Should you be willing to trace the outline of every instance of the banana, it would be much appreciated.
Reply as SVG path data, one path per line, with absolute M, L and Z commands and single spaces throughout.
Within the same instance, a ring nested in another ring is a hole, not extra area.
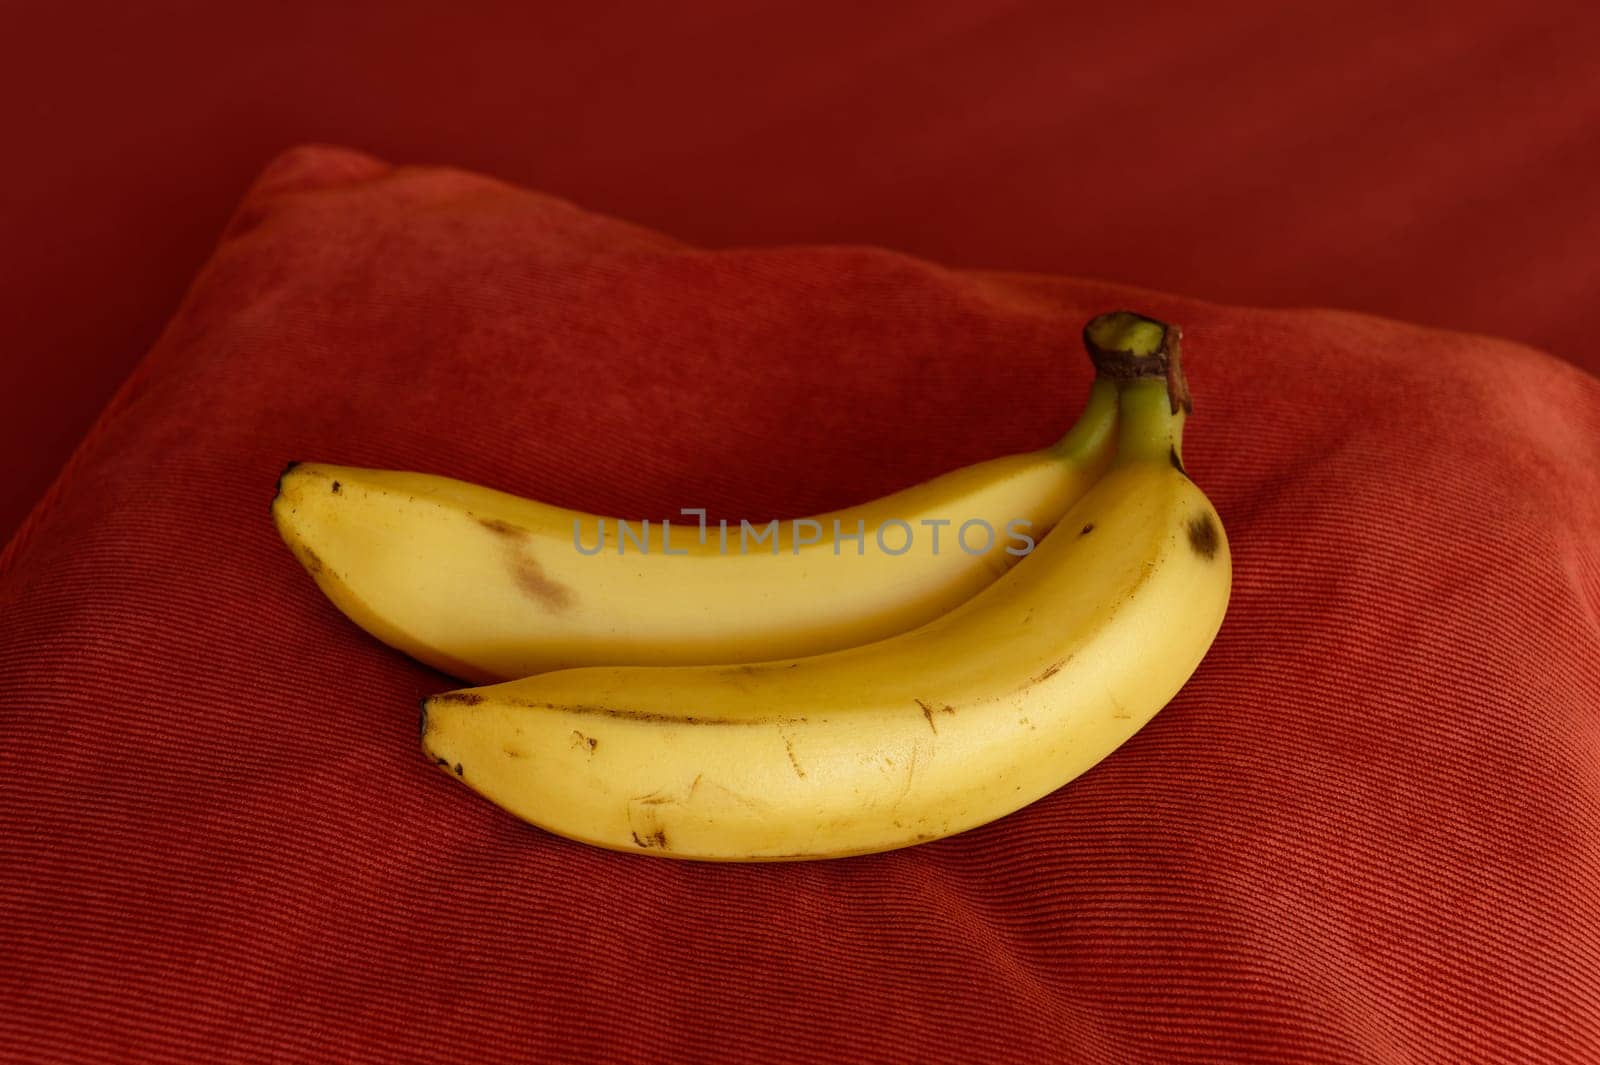
M 655 665 L 750 661 L 812 654 L 864 643 L 913 628 L 971 597 L 1011 566 L 1107 468 L 1114 445 L 1115 383 L 1097 378 L 1080 421 L 1054 446 L 973 465 L 861 506 L 790 522 L 701 527 L 695 523 L 626 523 L 535 502 L 464 482 L 426 474 L 295 463 L 280 478 L 272 513 L 282 538 L 332 602 L 367 632 L 429 665 L 470 682 L 485 683 L 566 667 L 623 663 Z
M 983 592 L 922 627 L 875 643 L 813 657 L 742 665 L 574 669 L 435 696 L 422 702 L 421 743 L 427 756 L 481 795 L 526 821 L 572 839 L 632 853 L 701 860 L 814 859 L 881 851 L 948 836 L 1012 812 L 1063 786 L 1122 744 L 1172 698 L 1200 662 L 1222 623 L 1230 592 L 1231 556 L 1217 511 L 1182 469 L 1181 430 L 1188 399 L 1176 363 L 1176 331 L 1121 313 L 1091 322 L 1089 338 L 1122 380 L 1115 463 L 1031 554 Z

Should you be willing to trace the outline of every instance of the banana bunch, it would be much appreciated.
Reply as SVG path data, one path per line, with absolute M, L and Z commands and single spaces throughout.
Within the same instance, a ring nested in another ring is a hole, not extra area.
M 491 801 L 548 831 L 610 849 L 678 858 L 745 861 L 825 858 L 880 851 L 943 837 L 997 819 L 1061 787 L 1118 747 L 1168 702 L 1196 668 L 1220 628 L 1232 584 L 1228 544 L 1216 511 L 1183 470 L 1181 429 L 1189 407 L 1175 328 L 1125 311 L 1092 319 L 1083 335 L 1098 372 L 1083 418 L 1055 446 L 966 468 L 862 506 L 769 527 L 749 551 L 751 525 L 699 527 L 621 523 L 427 475 L 298 463 L 282 477 L 273 513 L 282 537 L 332 601 L 372 635 L 442 670 L 483 685 L 424 700 L 420 735 L 426 756 Z

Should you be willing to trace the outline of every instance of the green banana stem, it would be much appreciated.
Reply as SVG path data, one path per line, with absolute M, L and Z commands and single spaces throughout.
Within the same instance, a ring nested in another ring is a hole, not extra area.
M 1127 311 L 1115 311 L 1092 318 L 1084 327 L 1083 340 L 1099 375 L 1121 381 L 1158 377 L 1166 379 L 1172 411 L 1192 411 L 1192 403 L 1181 365 L 1181 331 L 1179 327 Z
M 1170 461 L 1182 470 L 1182 425 L 1192 403 L 1181 366 L 1180 328 L 1130 311 L 1115 311 L 1092 318 L 1084 327 L 1084 342 L 1101 378 L 1119 383 L 1119 404 L 1117 464 L 1155 460 Z
M 1079 421 L 1050 449 L 1063 459 L 1086 462 L 1090 454 L 1100 450 L 1115 430 L 1119 388 L 1114 380 L 1098 376 L 1093 383 L 1083 412 Z
M 1120 390 L 1117 447 L 1114 465 L 1147 462 L 1171 463 L 1182 471 L 1182 429 L 1186 414 L 1182 409 L 1172 411 L 1166 379 L 1146 378 L 1123 383 Z

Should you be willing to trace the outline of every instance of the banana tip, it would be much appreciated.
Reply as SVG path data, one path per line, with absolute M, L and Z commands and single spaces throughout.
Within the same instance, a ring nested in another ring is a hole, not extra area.
M 283 490 L 283 485 L 286 478 L 298 467 L 304 463 L 300 460 L 291 460 L 285 465 L 278 478 L 276 484 L 276 490 L 280 495 Z

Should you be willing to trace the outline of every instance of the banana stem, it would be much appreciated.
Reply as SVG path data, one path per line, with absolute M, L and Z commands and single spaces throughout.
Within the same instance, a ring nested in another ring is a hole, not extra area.
M 1080 419 L 1051 449 L 1064 459 L 1078 461 L 1086 460 L 1091 453 L 1100 450 L 1114 431 L 1119 389 L 1115 381 L 1105 377 L 1097 377 L 1092 385 L 1088 399 Z
M 1119 381 L 1165 378 L 1172 413 L 1192 411 L 1192 403 L 1181 365 L 1181 331 L 1179 327 L 1127 311 L 1115 311 L 1092 318 L 1084 327 L 1083 340 L 1099 375 Z
M 1120 390 L 1118 420 L 1118 435 L 1115 465 L 1143 462 L 1172 463 L 1182 470 L 1182 429 L 1186 414 L 1182 409 L 1172 410 L 1167 379 L 1152 377 L 1122 383 Z
M 1181 470 L 1182 426 L 1192 403 L 1181 366 L 1179 327 L 1127 311 L 1115 311 L 1092 318 L 1084 328 L 1084 342 L 1101 378 L 1117 381 L 1119 388 L 1117 465 L 1146 461 L 1170 461 Z

